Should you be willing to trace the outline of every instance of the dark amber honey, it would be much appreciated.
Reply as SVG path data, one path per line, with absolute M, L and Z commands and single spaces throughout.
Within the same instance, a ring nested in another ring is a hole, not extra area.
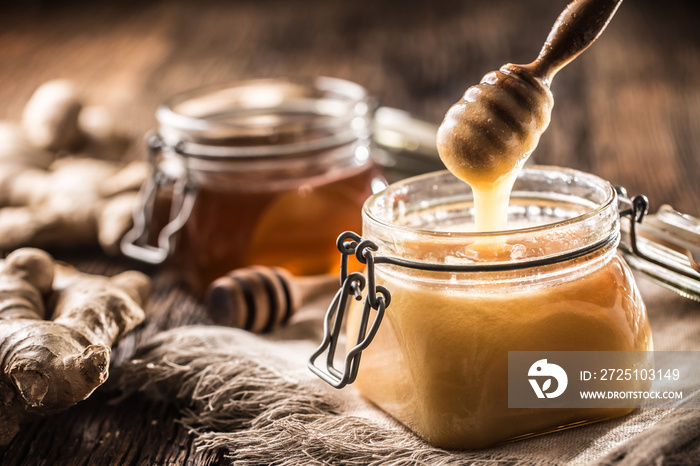
M 233 269 L 249 265 L 269 265 L 282 266 L 295 275 L 309 275 L 336 272 L 340 260 L 335 241 L 340 231 L 350 230 L 359 231 L 362 225 L 361 216 L 362 204 L 371 193 L 371 182 L 379 173 L 370 163 L 360 167 L 334 171 L 296 180 L 270 180 L 265 184 L 247 182 L 242 176 L 231 176 L 230 181 L 200 186 L 190 218 L 180 233 L 172 263 L 189 284 L 197 290 L 202 290 L 212 281 Z

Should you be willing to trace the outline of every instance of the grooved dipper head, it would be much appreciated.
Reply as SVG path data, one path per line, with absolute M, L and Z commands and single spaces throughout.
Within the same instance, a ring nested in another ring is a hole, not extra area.
M 447 168 L 459 178 L 473 186 L 491 185 L 520 168 L 536 146 L 542 133 L 546 130 L 550 120 L 554 99 L 547 85 L 529 71 L 528 67 L 509 64 L 499 70 L 486 74 L 478 85 L 470 87 L 459 102 L 450 108 L 437 133 L 437 146 L 440 156 Z

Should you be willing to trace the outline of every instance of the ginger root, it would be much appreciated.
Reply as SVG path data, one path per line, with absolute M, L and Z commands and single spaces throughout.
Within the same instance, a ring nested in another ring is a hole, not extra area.
M 122 171 L 135 172 L 131 166 L 122 167 L 118 164 L 97 159 L 66 158 L 57 160 L 46 170 L 25 170 L 8 180 L 0 179 L 0 192 L 4 193 L 5 207 L 0 209 L 0 251 L 7 251 L 26 246 L 47 248 L 59 246 L 66 247 L 88 246 L 96 243 L 102 238 L 101 245 L 106 252 L 116 254 L 121 237 L 129 228 L 138 190 L 132 188 L 121 192 L 110 193 L 108 197 L 102 195 L 103 187 L 115 184 L 111 178 L 120 178 Z M 130 193 L 131 204 L 124 207 L 124 198 L 119 195 Z M 121 203 L 118 209 L 110 208 L 111 203 Z M 141 165 L 140 161 L 131 163 Z
M 0 266 L 0 445 L 5 445 L 11 441 L 23 423 L 44 414 L 51 414 L 68 408 L 85 399 L 107 379 L 112 345 L 146 318 L 142 307 L 150 291 L 150 279 L 139 272 L 128 271 L 111 278 L 82 273 L 67 265 L 55 264 L 49 254 L 37 249 L 25 248 L 12 252 Z
M 22 123 L 26 134 L 30 141 L 37 147 L 52 150 L 67 150 L 77 147 L 82 141 L 83 135 L 78 126 L 78 118 L 83 105 L 80 93 L 76 85 L 68 80 L 54 80 L 45 83 L 36 90 L 24 108 Z
M 32 145 L 18 124 L 6 122 L 0 122 L 0 164 L 7 166 L 31 167 L 41 169 L 46 169 L 54 161 L 55 154 Z
M 138 161 L 127 164 L 121 161 L 128 145 L 123 134 L 117 129 L 105 108 L 92 106 L 84 107 L 81 95 L 73 83 L 66 81 L 51 81 L 40 87 L 31 98 L 24 112 L 22 125 L 0 122 L 0 253 L 26 246 L 45 248 L 90 246 L 99 243 L 108 254 L 119 254 L 119 241 L 131 226 L 133 208 L 136 204 L 138 190 L 149 175 L 149 168 L 145 162 Z

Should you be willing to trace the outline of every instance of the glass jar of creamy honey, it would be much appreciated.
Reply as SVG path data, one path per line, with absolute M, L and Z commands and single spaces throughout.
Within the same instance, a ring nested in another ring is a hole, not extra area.
M 150 141 L 153 175 L 142 191 L 142 204 L 134 219 L 135 227 L 124 239 L 121 250 L 127 255 L 151 263 L 168 262 L 196 290 L 203 290 L 210 282 L 234 268 L 255 264 L 283 266 L 296 275 L 327 273 L 337 269 L 335 242 L 338 231 L 360 227 L 362 202 L 375 190 L 386 186 L 370 158 L 372 102 L 362 86 L 342 80 L 322 77 L 311 80 L 253 80 L 225 86 L 195 90 L 174 96 L 156 111 L 159 127 Z
M 363 207 L 363 237 L 349 233 L 339 237 L 339 250 L 356 254 L 367 263 L 367 275 L 343 272 L 343 285 L 326 317 L 326 339 L 310 361 L 309 368 L 337 388 L 352 382 L 363 395 L 431 443 L 446 448 L 479 448 L 626 414 L 632 409 L 508 409 L 508 351 L 648 351 L 653 348 L 647 313 L 628 265 L 619 253 L 621 205 L 615 188 L 596 176 L 569 169 L 533 166 L 524 168 L 514 186 L 508 209 L 508 231 L 475 234 L 473 200 L 469 187 L 447 172 L 432 173 L 399 182 L 370 198 Z M 342 370 L 334 367 L 334 354 L 345 312 L 347 323 L 347 355 Z M 315 361 L 327 350 L 328 354 L 324 368 Z M 367 297 L 364 302 L 352 300 L 354 293 L 360 299 L 360 288 Z

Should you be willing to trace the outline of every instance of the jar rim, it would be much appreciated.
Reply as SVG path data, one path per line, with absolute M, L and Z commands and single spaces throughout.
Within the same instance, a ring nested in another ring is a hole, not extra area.
M 372 204 L 377 202 L 377 199 L 388 194 L 389 190 L 399 190 L 418 181 L 452 174 L 446 170 L 432 172 L 404 179 L 394 183 L 381 192 L 373 194 L 365 203 L 363 207 L 363 214 L 370 220 L 387 228 L 430 235 L 471 238 L 493 236 L 502 237 L 513 234 L 536 232 L 559 226 L 564 226 L 583 221 L 599 214 L 611 207 L 616 200 L 617 195 L 613 186 L 607 181 L 595 175 L 570 168 L 542 165 L 531 165 L 523 168 L 521 174 L 540 172 L 547 172 L 567 174 L 577 177 L 583 177 L 589 180 L 598 182 L 602 185 L 607 185 L 608 196 L 598 207 L 583 214 L 559 222 L 523 228 L 484 232 L 439 231 L 409 227 L 404 225 L 399 225 L 382 219 L 372 213 L 371 208 Z
M 363 86 L 346 80 L 327 77 L 313 78 L 253 79 L 198 88 L 178 93 L 168 98 L 156 111 L 159 128 L 158 132 L 165 145 L 175 148 L 181 155 L 205 158 L 242 158 L 277 157 L 321 150 L 339 146 L 370 135 L 371 129 L 370 120 L 375 104 Z
M 450 263 L 459 269 L 461 263 L 468 267 L 473 261 L 500 264 L 507 269 L 508 265 L 555 262 L 564 257 L 582 255 L 582 251 L 591 251 L 619 242 L 619 215 L 617 205 L 617 193 L 610 183 L 595 175 L 568 168 L 552 166 L 526 166 L 519 174 L 511 200 L 518 199 L 526 207 L 525 201 L 533 199 L 543 203 L 548 202 L 555 207 L 571 204 L 576 207 L 558 215 L 564 219 L 501 231 L 482 232 L 427 229 L 420 225 L 400 223 L 425 215 L 429 222 L 449 221 L 453 213 L 449 204 L 469 201 L 471 189 L 447 171 L 434 172 L 406 179 L 393 184 L 381 192 L 370 197 L 363 206 L 363 236 L 378 244 L 382 255 L 414 260 L 418 264 Z M 463 256 L 464 246 L 483 244 L 488 242 L 511 245 L 526 244 L 528 250 L 520 255 L 504 257 L 478 258 Z M 558 238 L 564 238 L 565 246 L 550 249 L 545 245 Z M 544 191 L 566 187 L 573 189 L 571 194 Z M 537 186 L 538 191 L 528 190 L 527 183 Z M 429 245 L 431 255 L 424 256 L 425 245 Z M 519 190 L 518 183 L 526 187 Z M 434 214 L 435 209 L 444 211 Z M 440 268 L 450 268 L 441 264 Z

